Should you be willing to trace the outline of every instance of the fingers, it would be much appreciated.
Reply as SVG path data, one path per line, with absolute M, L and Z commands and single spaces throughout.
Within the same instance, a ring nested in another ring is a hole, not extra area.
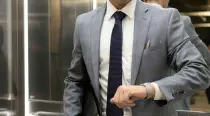
M 127 106 L 122 108 L 131 107 L 135 107 L 136 106 L 135 103 L 130 103 L 132 104 L 127 104 L 125 105 Z
M 123 96 L 123 92 L 122 87 L 121 85 L 120 88 L 119 86 L 116 92 L 114 97 L 115 103 L 119 108 L 122 108 L 124 105 L 122 101 L 121 96 Z
M 130 97 L 131 102 L 132 101 L 135 101 L 139 99 L 140 98 L 134 97 Z
M 130 96 L 128 91 L 124 91 L 123 94 L 122 96 L 121 94 L 121 101 L 126 104 L 130 104 L 133 103 L 133 100 L 130 99 Z
M 114 96 L 111 100 L 110 102 L 114 104 L 118 107 L 121 108 L 129 107 L 133 107 L 136 105 L 133 103 L 134 101 L 130 99 L 130 92 L 125 88 L 127 87 L 120 86 L 117 90 Z
M 114 101 L 114 97 L 112 100 L 111 98 L 111 103 L 115 104 L 118 108 L 122 108 L 131 107 L 135 107 L 136 106 L 135 103 L 123 103 L 119 104 L 121 103 L 117 103 Z

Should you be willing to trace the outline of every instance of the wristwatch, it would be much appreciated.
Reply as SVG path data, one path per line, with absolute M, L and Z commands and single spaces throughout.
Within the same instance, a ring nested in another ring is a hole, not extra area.
M 147 92 L 147 95 L 145 99 L 147 99 L 154 98 L 155 94 L 154 88 L 152 84 L 150 83 L 143 83 L 145 84 L 140 84 L 140 85 L 145 87 Z

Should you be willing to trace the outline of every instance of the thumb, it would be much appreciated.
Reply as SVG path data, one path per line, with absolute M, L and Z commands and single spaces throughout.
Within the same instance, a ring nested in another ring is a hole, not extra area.
M 136 97 L 130 97 L 130 100 L 135 101 L 139 99 Z
M 115 103 L 115 102 L 114 98 L 113 98 L 109 101 L 113 104 Z

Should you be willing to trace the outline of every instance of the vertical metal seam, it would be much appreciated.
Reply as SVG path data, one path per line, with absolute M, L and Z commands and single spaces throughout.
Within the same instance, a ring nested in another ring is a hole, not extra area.
M 25 116 L 29 116 L 30 109 L 29 104 L 29 55 L 28 50 L 29 52 L 28 48 L 29 50 L 28 43 L 28 17 L 29 19 L 28 14 L 28 0 L 24 0 L 24 6 L 23 4 L 24 8 L 24 96 L 25 112 Z
M 7 66 L 8 73 L 7 71 L 8 75 L 8 97 L 7 95 L 9 101 L 10 100 L 12 99 L 12 75 L 13 77 L 12 70 L 13 66 L 12 68 L 13 61 L 12 56 L 12 47 L 13 49 L 12 42 L 12 7 L 11 0 L 7 0 L 7 54 L 8 52 L 7 56 L 8 62 L 7 61 L 8 65 L 7 63 L 8 67 Z
M 52 93 L 52 89 L 51 91 L 52 84 L 51 86 L 52 82 L 51 84 L 52 79 L 50 78 L 52 78 L 51 71 L 52 68 L 50 67 L 52 66 L 51 63 L 51 51 L 50 53 L 51 43 L 50 45 L 51 41 L 51 7 L 52 3 L 51 5 L 51 0 L 48 0 L 48 45 L 49 43 L 48 48 L 48 52 L 49 50 L 48 54 L 48 58 L 49 70 L 48 68 L 49 72 L 48 70 L 49 78 L 48 76 L 49 80 L 49 92 L 50 96 L 49 94 L 50 100 L 52 100 L 52 94 L 51 96 Z

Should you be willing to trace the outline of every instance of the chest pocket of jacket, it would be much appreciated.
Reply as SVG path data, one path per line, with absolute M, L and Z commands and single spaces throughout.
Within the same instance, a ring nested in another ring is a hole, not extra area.
M 162 43 L 154 45 L 150 45 L 147 49 L 147 44 L 149 43 L 146 43 L 144 51 L 144 55 L 152 53 L 152 52 L 156 52 L 164 48 L 164 44 Z

